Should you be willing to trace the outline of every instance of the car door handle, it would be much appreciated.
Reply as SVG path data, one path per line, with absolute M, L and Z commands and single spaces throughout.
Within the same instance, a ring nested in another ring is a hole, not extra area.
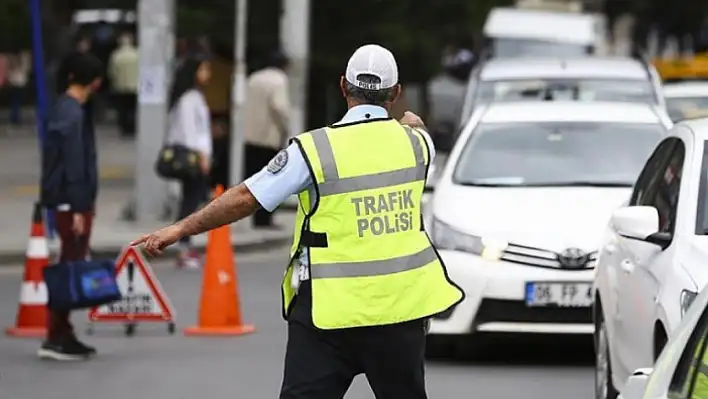
M 621 261 L 620 265 L 622 269 L 625 273 L 630 274 L 634 271 L 635 266 L 633 262 L 628 259 L 624 259 L 626 260 Z

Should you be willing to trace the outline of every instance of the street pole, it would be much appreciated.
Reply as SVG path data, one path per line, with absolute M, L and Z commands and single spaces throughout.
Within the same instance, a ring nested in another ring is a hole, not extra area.
M 244 118 L 244 106 L 246 98 L 246 74 L 247 70 L 246 55 L 246 49 L 247 39 L 246 35 L 247 27 L 247 0 L 237 0 L 235 12 L 234 69 L 232 81 L 231 96 L 231 118 L 230 141 L 230 181 L 231 185 L 236 185 L 242 182 L 244 178 L 243 173 L 244 137 L 243 138 Z
M 290 132 L 291 137 L 304 132 L 306 128 L 305 123 L 307 99 L 309 60 L 310 14 L 310 0 L 283 0 L 284 8 L 281 20 L 280 36 L 283 49 L 290 59 L 289 75 L 290 79 L 290 97 L 292 106 Z
M 49 106 L 49 97 L 47 91 L 48 90 L 45 77 L 45 72 L 44 49 L 42 37 L 42 12 L 40 0 L 30 0 L 30 10 L 32 30 L 33 66 L 35 73 L 36 107 L 36 118 L 37 130 L 40 153 L 46 137 L 45 123 Z M 46 235 L 50 240 L 54 238 L 55 228 L 54 210 L 46 209 Z
M 136 187 L 135 216 L 138 221 L 155 221 L 164 215 L 167 196 L 167 184 L 156 175 L 154 165 L 159 151 L 163 144 L 167 128 L 167 98 L 174 52 L 173 28 L 174 24 L 174 0 L 138 0 L 138 30 L 140 69 L 140 78 L 138 98 L 139 106 L 138 110 L 137 163 L 135 174 Z

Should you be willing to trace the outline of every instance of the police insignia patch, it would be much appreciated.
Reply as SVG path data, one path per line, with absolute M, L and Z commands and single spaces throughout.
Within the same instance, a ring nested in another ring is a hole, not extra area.
M 280 172 L 286 165 L 288 161 L 288 154 L 286 150 L 280 150 L 271 160 L 268 164 L 266 168 L 267 171 L 272 174 L 276 174 Z

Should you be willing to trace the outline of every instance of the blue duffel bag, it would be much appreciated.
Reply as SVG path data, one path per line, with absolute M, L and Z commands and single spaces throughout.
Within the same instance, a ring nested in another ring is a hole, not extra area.
M 48 292 L 48 299 L 47 308 L 54 310 L 73 310 L 90 308 L 118 301 L 122 298 L 121 292 L 116 280 L 114 261 L 82 260 L 55 264 L 46 267 L 43 272 Z

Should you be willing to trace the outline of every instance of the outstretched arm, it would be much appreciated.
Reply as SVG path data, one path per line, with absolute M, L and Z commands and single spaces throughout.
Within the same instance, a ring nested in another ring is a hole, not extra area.
M 222 195 L 210 202 L 207 206 L 185 218 L 178 223 L 179 228 L 182 236 L 188 236 L 200 234 L 224 225 L 233 223 L 249 216 L 257 210 L 260 206 L 258 202 L 246 185 L 242 183 L 231 188 Z
M 277 155 L 268 166 L 242 183 L 230 189 L 202 209 L 174 224 L 135 240 L 129 245 L 137 245 L 142 244 L 144 249 L 151 255 L 159 254 L 182 237 L 199 234 L 224 225 L 232 223 L 247 217 L 260 207 L 271 212 L 280 204 L 292 195 L 301 191 L 307 187 L 311 181 L 306 163 L 299 150 L 295 144 L 291 144 L 288 148 Z

